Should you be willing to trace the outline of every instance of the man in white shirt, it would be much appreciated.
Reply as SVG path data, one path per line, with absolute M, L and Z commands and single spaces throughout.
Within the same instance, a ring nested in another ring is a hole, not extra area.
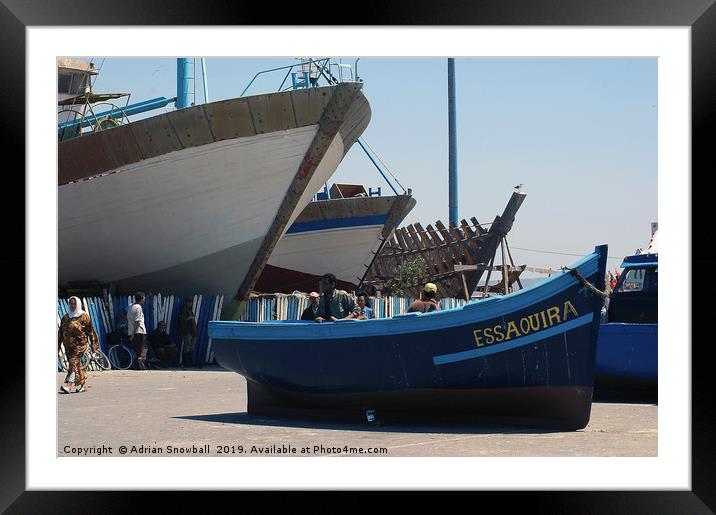
M 128 336 L 133 342 L 135 347 L 135 351 L 137 355 L 137 365 L 140 370 L 146 370 L 145 362 L 147 353 L 146 340 L 146 331 L 142 306 L 145 300 L 145 294 L 142 292 L 137 292 L 135 296 L 136 302 L 130 308 L 127 314 L 127 322 Z

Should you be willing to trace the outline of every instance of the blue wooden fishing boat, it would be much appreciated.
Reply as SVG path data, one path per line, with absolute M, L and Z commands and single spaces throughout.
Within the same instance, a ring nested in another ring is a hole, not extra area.
M 597 335 L 603 299 L 593 291 L 604 289 L 607 249 L 605 244 L 565 271 L 538 284 L 505 296 L 469 303 L 460 308 L 428 313 L 399 315 L 389 319 L 347 320 L 330 323 L 209 321 L 209 331 L 218 364 L 247 378 L 249 413 L 267 416 L 314 415 L 331 418 L 376 417 L 383 421 L 416 417 L 420 420 L 458 416 L 490 421 L 578 429 L 587 426 L 591 410 Z
M 612 393 L 637 389 L 648 390 L 656 389 L 658 376 L 658 253 L 655 251 L 626 257 L 622 263 L 623 271 L 609 299 L 608 323 L 601 324 L 598 339 L 595 386 L 599 392 Z

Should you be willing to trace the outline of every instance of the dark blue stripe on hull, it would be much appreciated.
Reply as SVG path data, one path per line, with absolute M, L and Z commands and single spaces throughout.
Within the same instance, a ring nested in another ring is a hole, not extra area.
M 318 220 L 309 222 L 295 223 L 289 228 L 286 234 L 292 234 L 304 232 L 341 228 L 368 226 L 383 226 L 388 216 L 388 214 L 371 216 Z

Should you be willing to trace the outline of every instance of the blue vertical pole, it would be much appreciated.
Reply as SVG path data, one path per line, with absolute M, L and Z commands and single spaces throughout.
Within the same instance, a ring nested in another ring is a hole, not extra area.
M 185 108 L 190 106 L 189 94 L 190 90 L 189 85 L 189 81 L 191 78 L 191 69 L 192 59 L 184 58 L 177 58 L 177 99 L 175 104 L 177 109 Z
M 458 226 L 458 185 L 457 162 L 456 125 L 455 92 L 455 75 L 454 58 L 448 58 L 448 99 L 449 121 L 449 223 Z
M 209 98 L 208 85 L 207 81 L 206 68 L 205 59 L 201 57 L 202 76 L 203 80 L 204 94 L 204 98 L 206 104 L 210 101 Z

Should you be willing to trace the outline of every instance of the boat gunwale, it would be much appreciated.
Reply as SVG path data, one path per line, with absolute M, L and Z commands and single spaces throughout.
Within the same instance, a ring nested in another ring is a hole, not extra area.
M 309 324 L 301 321 L 279 321 L 257 322 L 233 321 L 209 321 L 209 337 L 215 340 L 329 340 L 417 333 L 438 330 L 486 321 L 523 309 L 551 298 L 572 287 L 580 282 L 566 270 L 560 274 L 508 295 L 491 298 L 477 302 L 472 302 L 456 308 L 425 313 L 407 313 L 388 318 L 364 320 L 349 319 L 340 321 Z M 568 268 L 578 269 L 582 276 L 587 277 L 599 271 L 599 261 L 602 256 L 598 248 Z

